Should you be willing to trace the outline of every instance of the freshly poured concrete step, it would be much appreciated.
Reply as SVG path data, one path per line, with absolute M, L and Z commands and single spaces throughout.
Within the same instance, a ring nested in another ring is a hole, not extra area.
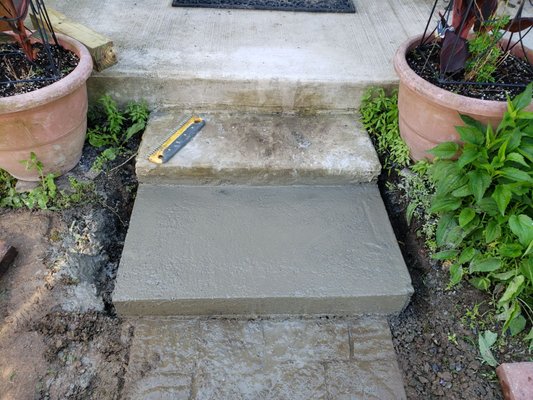
M 392 66 L 392 58 L 399 45 L 408 37 L 421 33 L 427 20 L 432 2 L 425 0 L 355 0 L 357 14 L 299 13 L 267 11 L 171 8 L 171 1 L 138 0 L 127 2 L 123 0 L 89 1 L 83 0 L 48 0 L 47 4 L 77 21 L 113 39 L 117 48 L 118 64 L 92 77 L 88 83 L 91 95 L 109 93 L 124 101 L 144 97 L 150 104 L 209 109 L 232 108 L 261 108 L 269 111 L 334 109 L 339 110 L 356 110 L 363 91 L 368 86 L 396 84 L 397 79 Z
M 149 154 L 166 139 L 185 117 L 192 114 L 171 109 L 153 113 L 145 132 L 137 160 L 136 170 L 139 181 L 148 183 L 199 184 L 218 184 L 223 183 L 261 185 L 289 185 L 293 184 L 334 185 L 359 183 L 376 180 L 380 170 L 380 164 L 373 146 L 367 134 L 357 122 L 355 115 L 332 115 L 302 116 L 271 114 L 220 113 L 200 114 L 206 119 L 206 125 L 195 138 L 166 164 L 158 165 L 148 161 Z
M 368 184 L 341 187 L 281 186 L 248 187 L 236 186 L 173 186 L 141 184 L 138 193 L 118 273 L 113 300 L 119 313 L 127 315 L 163 315 L 292 314 L 337 314 L 390 313 L 399 312 L 406 304 L 412 292 L 410 280 L 376 185 Z

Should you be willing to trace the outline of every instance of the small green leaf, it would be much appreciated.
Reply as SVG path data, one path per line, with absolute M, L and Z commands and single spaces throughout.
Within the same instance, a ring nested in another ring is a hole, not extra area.
M 509 225 L 512 231 L 518 238 L 520 242 L 524 247 L 528 247 L 533 239 L 533 220 L 528 216 L 524 214 L 517 215 L 519 216 L 513 215 L 509 218 Z
M 511 167 L 505 167 L 500 170 L 501 175 L 502 175 L 507 178 L 516 182 L 523 183 L 533 183 L 533 179 L 528 173 L 517 168 Z
M 498 270 L 502 264 L 501 259 L 492 257 L 482 259 L 474 258 L 470 264 L 470 273 L 479 272 L 492 272 Z
M 487 225 L 487 226 L 485 230 L 485 240 L 487 244 L 492 242 L 497 239 L 501 236 L 501 228 L 497 221 L 493 220 L 491 220 Z
M 461 266 L 457 264 L 453 264 L 450 268 L 450 281 L 449 286 L 454 286 L 458 284 L 461 280 L 463 276 L 464 272 L 462 267 Z
M 529 257 L 520 263 L 520 271 L 521 273 L 529 283 L 529 284 L 533 284 L 533 257 Z
M 463 142 L 475 145 L 483 145 L 484 141 L 484 136 L 483 131 L 476 127 L 466 125 L 468 126 L 457 126 L 456 129 L 460 136 Z
M 517 163 L 529 168 L 529 164 L 527 163 L 522 155 L 516 152 L 514 152 L 507 155 L 507 161 L 509 161 Z
M 469 208 L 465 208 L 460 212 L 459 219 L 459 225 L 464 228 L 467 224 L 473 220 L 476 215 L 475 211 L 473 209 Z
M 432 149 L 427 152 L 437 157 L 443 159 L 449 159 L 454 157 L 457 153 L 459 149 L 459 145 L 454 142 L 445 142 L 438 145 Z
M 452 192 L 452 195 L 455 197 L 464 197 L 472 195 L 472 192 L 468 184 L 465 184 Z
M 516 258 L 521 256 L 523 252 L 523 248 L 520 244 L 516 243 L 511 243 L 513 244 L 504 244 L 499 247 L 499 252 L 502 257 Z
M 479 158 L 480 154 L 476 148 L 471 147 L 467 148 L 465 147 L 461 155 L 458 159 L 457 161 L 459 166 L 462 168 L 471 163 Z
M 513 271 L 502 272 L 504 273 L 492 274 L 491 277 L 493 278 L 500 281 L 507 281 L 514 278 L 517 274 L 517 271 L 515 270 L 511 270 Z
M 494 199 L 490 197 L 485 197 L 480 201 L 479 201 L 477 205 L 481 211 L 485 212 L 486 213 L 491 216 L 494 216 L 499 215 L 499 210 L 497 205 Z
M 526 325 L 526 319 L 521 315 L 519 315 L 516 317 L 510 322 L 509 327 L 511 335 L 511 336 L 515 336 L 520 333 L 525 329 Z
M 518 275 L 509 283 L 504 293 L 498 302 L 499 305 L 502 305 L 507 302 L 519 295 L 521 293 L 525 279 L 523 275 Z
M 459 250 L 446 250 L 435 253 L 431 257 L 432 259 L 441 260 L 449 260 L 454 258 L 459 254 Z
M 498 335 L 490 331 L 485 331 L 479 334 L 478 341 L 479 349 L 483 360 L 492 367 L 496 367 L 498 364 L 492 353 L 491 348 L 497 340 Z
M 457 224 L 451 213 L 442 216 L 438 222 L 437 227 L 436 233 L 435 237 L 437 245 L 440 247 L 444 246 L 444 239 L 448 231 L 453 228 L 457 226 Z
M 490 287 L 491 282 L 489 278 L 485 277 L 477 277 L 469 280 L 470 283 L 476 288 L 483 291 L 487 291 Z
M 512 192 L 508 185 L 502 184 L 496 185 L 496 188 L 491 196 L 495 201 L 502 216 L 505 215 L 505 211 L 512 197 Z
M 477 202 L 479 202 L 483 197 L 486 191 L 490 185 L 492 181 L 491 177 L 486 171 L 480 170 L 475 170 L 467 173 L 469 181 L 469 186 Z
M 530 83 L 523 92 L 518 95 L 512 100 L 512 104 L 516 110 L 520 110 L 526 107 L 531 103 L 532 97 L 532 87 L 533 85 Z
M 438 213 L 452 211 L 457 210 L 461 205 L 463 201 L 459 198 L 455 198 L 443 198 L 436 200 L 430 208 L 430 212 L 434 213 Z
M 472 247 L 468 247 L 462 251 L 458 259 L 458 264 L 463 264 L 471 261 L 476 254 L 476 250 Z

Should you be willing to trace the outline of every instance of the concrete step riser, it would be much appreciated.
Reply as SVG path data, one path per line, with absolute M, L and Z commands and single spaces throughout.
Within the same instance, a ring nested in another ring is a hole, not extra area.
M 320 187 L 180 186 L 140 185 L 118 274 L 113 300 L 118 312 L 125 315 L 237 315 L 304 314 L 353 315 L 369 313 L 388 314 L 401 311 L 408 301 L 413 288 L 377 188 L 375 184 L 338 187 Z
M 386 81 L 348 82 L 319 82 L 281 81 L 277 79 L 268 81 L 230 80 L 232 81 L 199 79 L 161 78 L 122 74 L 115 76 L 110 72 L 103 75 L 94 74 L 88 82 L 90 99 L 96 99 L 107 93 L 111 95 L 121 103 L 125 103 L 134 99 L 145 100 L 151 108 L 174 107 L 184 109 L 209 110 L 228 110 L 266 112 L 292 112 L 308 115 L 327 112 L 332 113 L 346 113 L 358 111 L 362 96 L 369 87 L 379 87 L 392 88 L 397 86 L 397 80 Z

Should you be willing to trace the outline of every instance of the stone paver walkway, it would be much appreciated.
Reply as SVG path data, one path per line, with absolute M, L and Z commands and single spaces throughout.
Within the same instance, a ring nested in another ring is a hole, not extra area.
M 196 400 L 217 399 L 335 400 L 339 399 L 404 399 L 405 395 L 401 374 L 398 367 L 387 321 L 383 318 L 371 317 L 350 318 L 274 319 L 241 320 L 235 319 L 185 319 L 176 317 L 162 318 L 150 317 L 132 320 L 135 330 L 125 382 L 124 399 L 192 399 Z

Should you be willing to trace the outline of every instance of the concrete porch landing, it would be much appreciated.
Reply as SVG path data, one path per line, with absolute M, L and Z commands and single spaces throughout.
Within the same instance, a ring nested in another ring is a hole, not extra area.
M 354 110 L 358 107 L 363 89 L 369 86 L 395 84 L 397 80 L 391 62 L 398 45 L 407 38 L 422 31 L 430 9 L 430 0 L 354 0 L 358 12 L 354 14 L 301 13 L 265 11 L 172 8 L 170 0 L 140 0 L 125 2 L 121 0 L 92 1 L 80 0 L 48 0 L 47 4 L 77 21 L 113 39 L 118 51 L 119 64 L 93 76 L 88 84 L 93 96 L 108 92 L 125 101 L 143 98 L 155 105 L 216 109 L 226 108 L 251 109 L 259 108 L 270 111 Z

